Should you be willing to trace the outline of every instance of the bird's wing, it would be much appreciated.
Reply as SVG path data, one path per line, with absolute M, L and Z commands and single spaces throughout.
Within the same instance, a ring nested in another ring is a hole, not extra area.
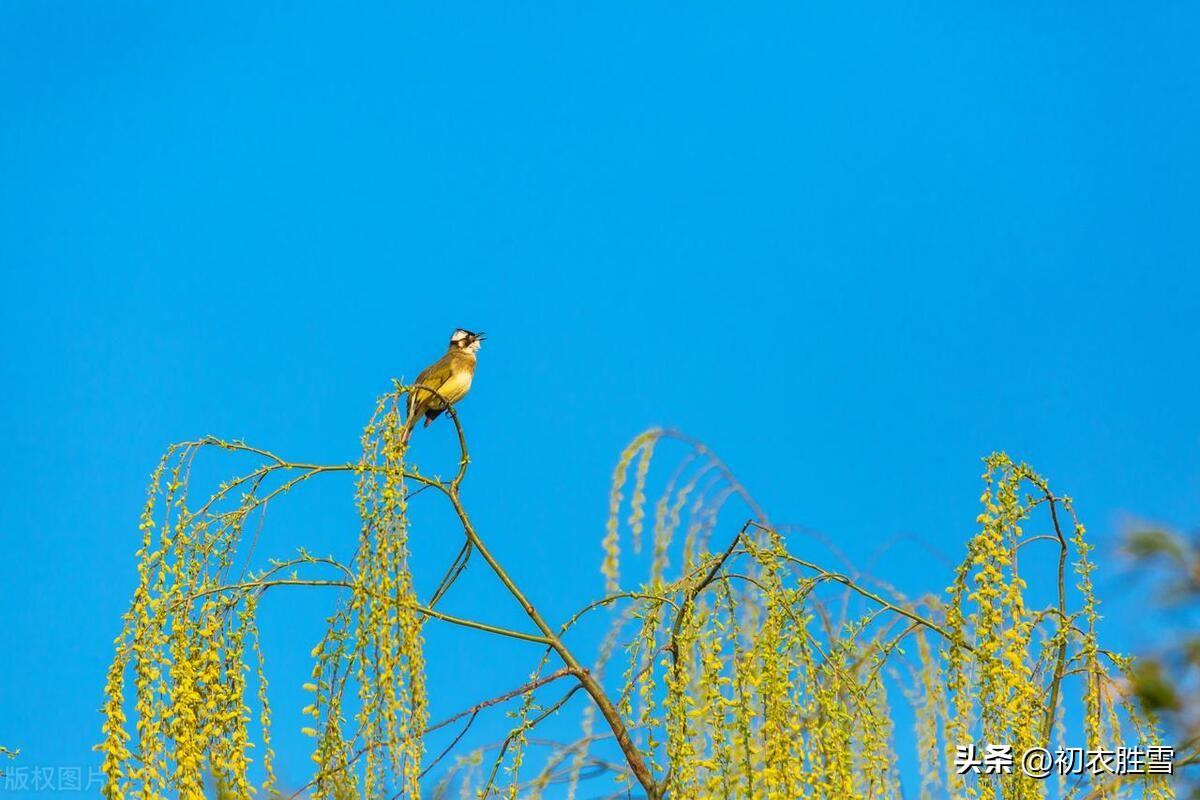
M 446 355 L 428 367 L 419 374 L 414 382 L 414 387 L 427 387 L 439 392 L 453 374 L 451 359 Z M 409 395 L 408 408 L 408 416 L 410 420 L 415 420 L 416 416 L 433 406 L 441 406 L 438 395 L 415 388 Z

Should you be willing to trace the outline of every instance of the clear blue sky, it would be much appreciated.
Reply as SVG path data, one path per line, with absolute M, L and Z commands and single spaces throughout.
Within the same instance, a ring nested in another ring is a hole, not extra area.
M 0 17 L 0 438 L 0 527 L 7 569 L 0 604 L 6 641 L 0 672 L 0 742 L 22 746 L 28 765 L 90 764 L 104 669 L 132 585 L 136 519 L 148 471 L 167 442 L 206 433 L 242 438 L 302 459 L 349 460 L 376 393 L 438 356 L 455 325 L 489 331 L 473 392 L 461 408 L 476 458 L 468 497 L 495 548 L 555 618 L 601 593 L 597 567 L 611 463 L 625 441 L 647 425 L 671 424 L 709 441 L 776 517 L 822 530 L 860 561 L 897 534 L 914 534 L 952 557 L 972 531 L 981 455 L 1000 447 L 1035 464 L 1074 497 L 1102 540 L 1128 511 L 1188 526 L 1200 522 L 1199 234 L 1200 13 L 1189 3 L 842 4 L 460 7 L 455 14 L 390 4 L 12 3 Z M 432 640 L 434 704 L 443 712 L 520 681 L 531 665 L 507 649 L 458 631 Z M 348 497 L 334 492 L 311 501 L 338 526 L 301 515 L 271 517 L 267 542 L 274 556 L 300 546 L 345 553 L 356 533 Z M 307 600 L 277 595 L 269 657 L 285 671 L 301 664 L 312 642 Z M 912 592 L 945 586 L 949 572 L 937 560 L 894 554 L 875 571 Z M 1121 589 L 1115 567 L 1104 572 L 1117 646 L 1145 644 L 1119 612 L 1143 599 Z M 298 716 L 281 713 L 281 754 L 304 765 Z M 417 532 L 440 565 L 452 529 L 434 524 Z M 423 459 L 436 463 L 451 440 L 431 430 Z

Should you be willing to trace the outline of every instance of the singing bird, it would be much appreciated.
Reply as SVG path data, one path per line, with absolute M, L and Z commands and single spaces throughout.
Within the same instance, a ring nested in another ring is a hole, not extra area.
M 450 339 L 448 350 L 439 360 L 422 371 L 415 380 L 414 387 L 408 398 L 407 417 L 402 440 L 407 441 L 418 418 L 424 414 L 426 427 L 443 412 L 447 406 L 455 404 L 465 396 L 471 387 L 477 359 L 476 355 L 485 337 L 484 333 L 475 333 L 461 328 L 455 330 Z M 423 392 L 422 387 L 434 390 Z

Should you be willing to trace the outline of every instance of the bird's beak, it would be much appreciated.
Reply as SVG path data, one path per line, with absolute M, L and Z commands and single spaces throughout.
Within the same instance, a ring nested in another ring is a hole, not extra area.
M 483 332 L 479 332 L 475 334 L 475 340 L 482 341 L 486 339 L 486 334 Z

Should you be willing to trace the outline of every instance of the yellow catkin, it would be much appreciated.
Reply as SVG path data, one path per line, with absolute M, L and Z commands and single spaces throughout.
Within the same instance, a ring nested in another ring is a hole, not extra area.
M 322 470 L 293 464 L 243 443 L 208 438 L 170 448 L 154 472 L 140 523 L 141 545 L 137 554 L 137 583 L 107 676 L 102 744 L 105 798 L 202 800 L 214 780 L 220 796 L 247 797 L 257 791 L 251 780 L 252 753 L 260 752 L 264 794 L 277 795 L 265 671 L 256 622 L 259 596 L 287 566 L 339 565 L 304 554 L 259 573 L 232 574 L 234 557 L 250 550 L 243 533 L 253 514 Z M 315 720 L 306 730 L 316 738 L 312 798 L 383 797 L 400 788 L 411 798 L 418 797 L 426 713 L 422 624 L 408 568 L 405 472 L 399 430 L 403 395 L 394 392 L 382 398 L 363 438 L 364 457 L 357 469 L 366 558 L 357 563 L 350 597 L 329 620 L 329 631 L 313 654 L 312 702 L 303 712 Z M 223 452 L 262 459 L 259 467 L 221 484 L 207 501 L 193 508 L 188 499 L 193 461 L 199 453 Z M 355 712 L 363 726 L 357 743 L 343 711 L 345 692 L 357 682 L 360 707 Z M 359 770 L 352 746 L 369 753 Z M 256 737 L 250 729 L 258 705 Z
M 916 645 L 912 692 L 922 797 L 1033 799 L 1043 797 L 1047 783 L 1011 776 L 957 775 L 953 766 L 959 745 L 1011 744 L 1015 750 L 1069 739 L 1063 720 L 1080 718 L 1085 747 L 1159 743 L 1154 722 L 1122 697 L 1118 680 L 1132 665 L 1099 645 L 1090 545 L 1068 499 L 1055 497 L 1034 470 L 997 452 L 986 459 L 978 525 L 944 595 L 912 604 L 878 582 L 825 571 L 775 530 L 751 522 L 724 541 L 717 514 L 736 497 L 735 482 L 700 445 L 675 469 L 654 509 L 653 548 L 646 581 L 635 591 L 617 594 L 622 523 L 635 543 L 642 539 L 658 431 L 647 431 L 624 450 L 614 471 L 602 567 L 614 616 L 593 668 L 651 773 L 669 799 L 898 798 L 901 757 L 895 749 L 890 693 L 905 664 L 904 646 Z M 408 485 L 426 479 L 405 463 L 402 390 L 383 396 L 363 433 L 361 461 L 337 470 L 353 473 L 360 526 L 357 557 L 351 566 L 305 554 L 238 577 L 233 564 L 248 548 L 244 531 L 272 502 L 317 473 L 241 443 L 207 439 L 171 448 L 155 470 L 140 524 L 136 585 L 106 678 L 101 750 L 107 800 L 201 800 L 214 778 L 219 797 L 249 797 L 259 776 L 265 795 L 277 793 L 266 668 L 258 639 L 257 614 L 262 591 L 278 582 L 342 587 L 313 654 L 303 732 L 313 738 L 314 772 L 303 792 L 314 800 L 419 798 L 423 787 L 441 797 L 479 792 L 536 798 L 563 785 L 574 800 L 598 757 L 611 764 L 619 787 L 636 790 L 592 704 L 584 705 L 581 739 L 556 745 L 542 763 L 530 764 L 539 744 L 531 733 L 546 711 L 533 691 L 523 692 L 514 727 L 501 753 L 478 747 L 448 758 L 445 776 L 421 780 L 427 721 L 423 624 L 409 568 Z M 1051 608 L 1030 608 L 1023 572 L 1044 529 L 1040 516 L 1057 507 L 1067 515 L 1076 579 Z M 188 500 L 193 461 L 216 450 L 259 465 L 226 482 L 199 506 Z M 1171 797 L 1167 782 L 1150 777 L 1138 787 L 1151 799 Z M 1116 796 L 1124 786 L 1100 781 L 1079 789 L 1098 797 Z M 604 665 L 624 652 L 624 675 L 605 680 Z M 333 568 L 338 580 L 282 579 Z M 629 467 L 634 467 L 628 515 L 621 519 Z
M 679 512 L 693 483 L 689 481 L 682 487 L 678 486 L 695 459 L 696 453 L 689 453 L 676 466 L 655 506 L 655 517 L 652 530 L 653 550 L 649 584 L 653 586 L 661 581 L 669 562 L 669 551 L 674 532 L 679 522 Z
M 602 543 L 604 554 L 601 571 L 605 579 L 605 591 L 611 593 L 618 592 L 620 583 L 620 514 L 623 497 L 622 490 L 625 484 L 629 465 L 638 454 L 653 443 L 661 433 L 656 429 L 651 429 L 637 436 L 622 452 L 614 469 L 609 496 L 609 513 L 605 536 Z M 644 455 L 642 459 L 648 470 L 649 462 L 649 455 Z M 644 502 L 644 494 L 639 501 L 639 508 Z M 644 474 L 641 479 L 644 487 Z M 638 513 L 639 525 L 641 517 Z
M 644 526 L 646 497 L 645 489 L 651 461 L 657 439 L 649 438 L 642 447 L 640 453 L 635 471 L 634 485 L 630 503 L 630 512 L 627 522 L 629 527 L 633 553 L 640 553 Z
M 919 685 L 911 698 L 916 710 L 915 732 L 918 764 L 921 776 L 920 783 L 920 800 L 932 800 L 943 784 L 941 752 L 938 746 L 939 720 L 945 701 L 942 685 L 938 677 L 938 665 L 924 630 L 915 633 L 919 667 L 918 677 Z
M 275 769 L 275 754 L 272 744 L 272 716 L 268 693 L 269 683 L 266 673 L 265 659 L 262 650 L 255 616 L 257 609 L 257 596 L 253 596 L 247 600 L 246 621 L 248 634 L 251 638 L 253 657 L 253 669 L 257 686 L 257 699 L 259 703 L 259 721 L 263 755 L 263 766 L 265 777 L 262 787 L 262 793 L 270 799 L 279 795 L 278 780 Z
M 358 623 L 355 642 L 360 707 L 358 718 L 361 737 L 378 745 L 367 750 L 364 759 L 363 792 L 368 798 L 389 793 L 389 776 L 398 776 L 409 797 L 419 797 L 424 728 L 427 717 L 424 684 L 423 640 L 415 593 L 408 567 L 406 494 L 403 458 L 405 450 L 399 398 L 389 397 L 380 407 L 364 440 L 359 486 L 359 510 L 363 520 L 353 601 Z

